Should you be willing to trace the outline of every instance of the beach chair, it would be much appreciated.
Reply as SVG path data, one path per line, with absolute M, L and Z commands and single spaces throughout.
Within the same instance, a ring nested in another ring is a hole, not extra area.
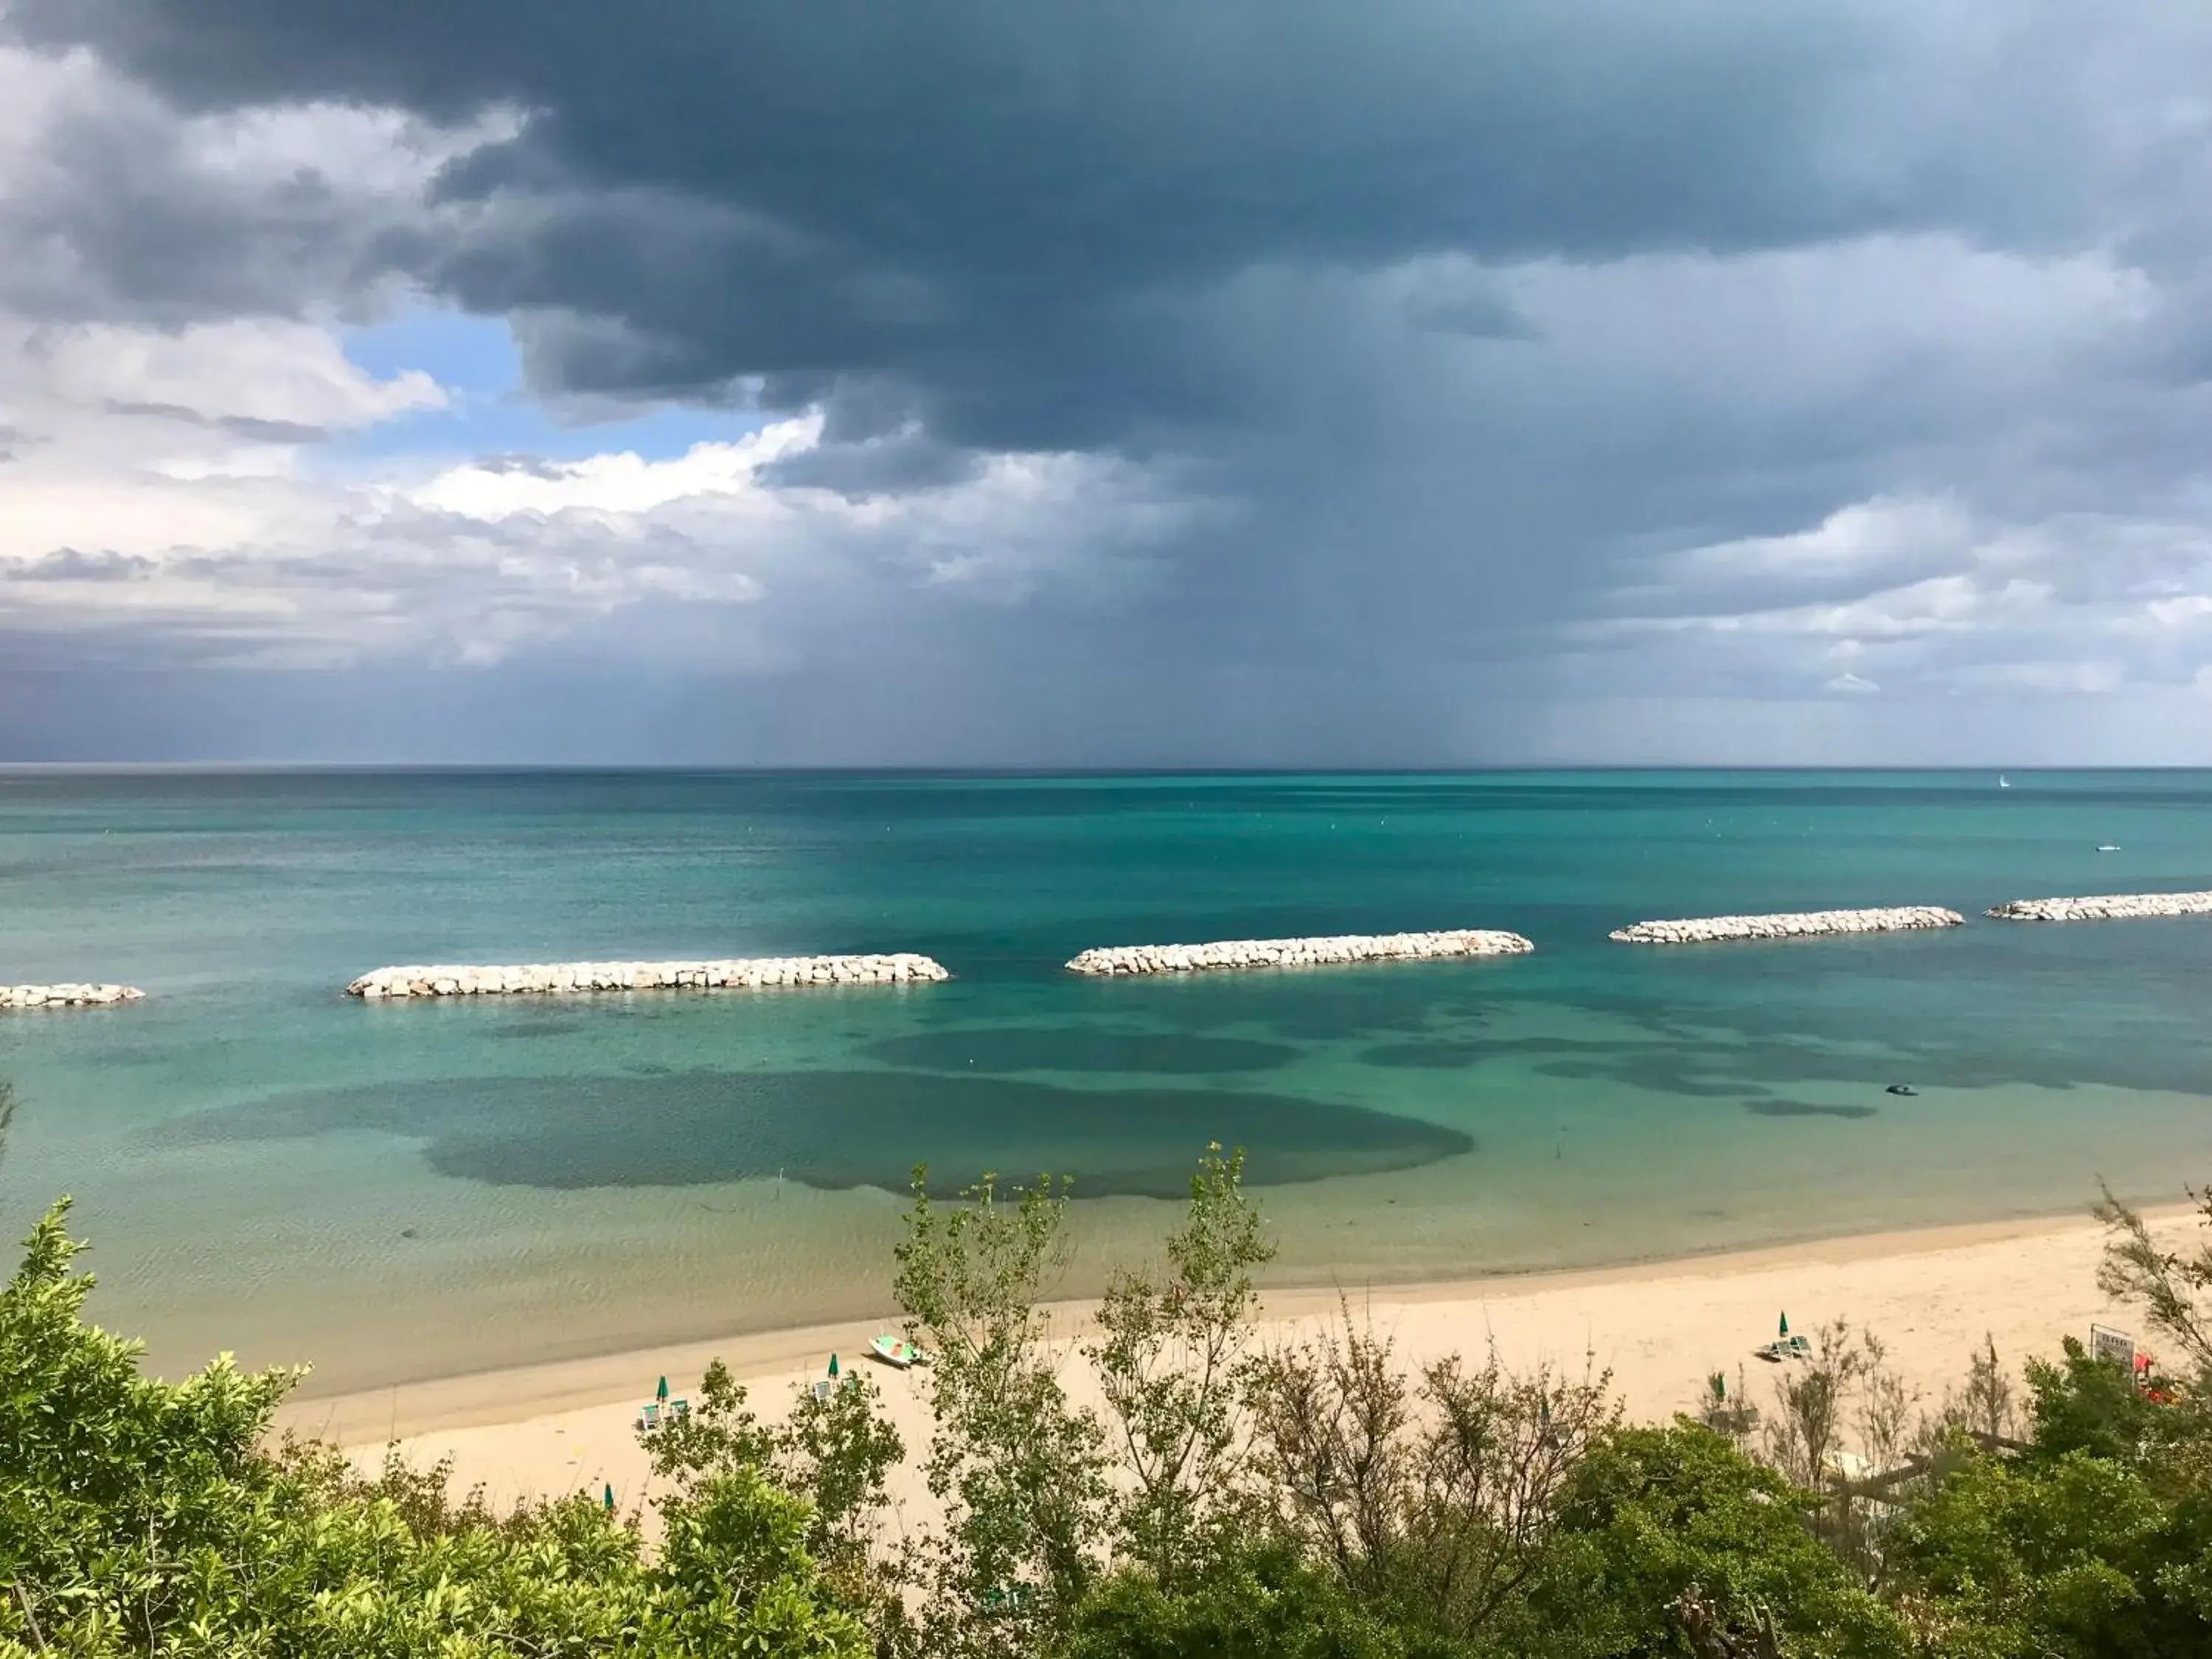
M 647 1402 L 640 1408 L 635 1425 L 640 1431 L 649 1432 L 655 1431 L 659 1426 L 660 1409 L 658 1402 Z
M 668 1409 L 671 1419 L 674 1420 L 689 1420 L 689 1404 L 687 1399 L 678 1397 L 669 1401 Z
M 831 1398 L 839 1384 L 835 1379 L 824 1378 L 817 1380 L 811 1386 L 811 1393 L 816 1401 L 826 1401 Z
M 1786 1358 L 1810 1358 L 1813 1352 L 1812 1344 L 1805 1336 L 1790 1333 L 1785 1312 L 1779 1317 L 1778 1336 L 1774 1340 L 1759 1346 L 1753 1350 L 1754 1356 L 1770 1363 L 1778 1363 Z

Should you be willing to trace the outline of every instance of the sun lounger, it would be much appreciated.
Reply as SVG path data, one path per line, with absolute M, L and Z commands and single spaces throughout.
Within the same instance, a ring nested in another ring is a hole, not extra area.
M 1810 1359 L 1814 1352 L 1810 1339 L 1800 1334 L 1792 1334 L 1760 1345 L 1753 1350 L 1753 1356 L 1771 1363 L 1778 1363 L 1785 1359 Z
M 648 1402 L 641 1407 L 636 1419 L 635 1426 L 639 1431 L 649 1432 L 659 1427 L 660 1408 L 658 1402 Z

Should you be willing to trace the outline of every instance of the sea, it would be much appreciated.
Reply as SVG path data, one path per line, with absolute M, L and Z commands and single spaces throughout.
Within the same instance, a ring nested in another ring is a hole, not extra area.
M 2015 896 L 2212 888 L 2212 773 L 1761 772 L 1048 775 L 0 769 L 0 981 L 123 981 L 148 993 L 130 1006 L 0 1016 L 0 1073 L 16 1100 L 0 1146 L 0 1222 L 17 1238 L 58 1194 L 72 1194 L 101 1324 L 147 1339 L 150 1367 L 173 1376 L 224 1350 L 249 1364 L 312 1363 L 308 1391 L 331 1393 L 782 1326 L 883 1316 L 908 1187 L 1072 1176 L 1067 1295 L 1155 1244 L 1209 1143 L 1239 1149 L 1278 1243 L 1272 1282 L 1342 1286 L 1585 1266 L 1923 1224 L 2081 1210 L 2100 1188 L 2156 1201 L 2212 1176 L 2212 917 L 2045 926 L 1986 920 L 1984 907 Z M 955 977 L 914 987 L 364 1003 L 342 994 L 349 978 L 386 964 L 927 951 Z M 1061 964 L 1086 946 L 1471 927 L 1525 933 L 1534 956 L 1122 980 L 1079 978 Z M 1644 918 L 1911 903 L 1948 905 L 1970 919 L 1945 932 L 1668 948 L 1611 943 L 1608 930 Z

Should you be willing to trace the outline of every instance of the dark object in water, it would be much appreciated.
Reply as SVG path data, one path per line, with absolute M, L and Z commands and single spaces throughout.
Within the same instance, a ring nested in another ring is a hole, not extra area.
M 1918 1091 L 1910 1085 L 1903 1084 L 1893 1084 L 1887 1086 L 1885 1092 L 1893 1096 L 1910 1097 L 1916 1097 Z

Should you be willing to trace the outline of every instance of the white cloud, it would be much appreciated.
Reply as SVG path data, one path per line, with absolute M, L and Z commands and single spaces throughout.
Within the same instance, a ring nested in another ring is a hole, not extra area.
M 329 331 L 307 324 L 264 319 L 193 325 L 175 331 L 89 324 L 18 331 L 15 349 L 37 361 L 45 392 L 53 401 L 98 414 L 145 413 L 196 416 L 205 421 L 335 428 L 364 428 L 412 410 L 444 407 L 448 396 L 427 373 L 412 369 L 379 381 L 349 362 Z
M 1662 679 L 1778 685 L 1828 669 L 1825 690 L 2103 696 L 2195 683 L 2212 629 L 2212 536 L 2195 522 L 2067 514 L 2023 525 L 1972 512 L 1954 498 L 1879 497 L 1838 510 L 1802 532 L 1692 547 L 1651 562 L 1669 580 L 1638 580 L 1613 596 L 1622 615 L 1571 629 L 1571 635 L 1644 653 L 1644 671 Z M 1795 597 L 1807 588 L 1832 596 L 1810 602 Z
M 905 590 L 939 587 L 969 602 L 1017 603 L 1054 586 L 1096 599 L 1146 580 L 1146 550 L 1201 511 L 1156 469 L 1082 454 L 994 458 L 939 488 L 868 498 L 776 483 L 769 469 L 819 446 L 823 421 L 812 413 L 661 459 L 617 451 L 560 462 L 518 458 L 432 465 L 398 456 L 370 478 L 341 477 L 313 464 L 321 432 L 363 427 L 444 401 L 444 392 L 420 372 L 375 380 L 349 362 L 328 331 L 289 322 L 243 321 L 168 332 L 105 325 L 0 334 L 0 398 L 16 453 L 4 471 L 9 511 L 0 516 L 0 633 L 63 641 L 88 659 L 119 650 L 137 659 L 322 667 L 391 658 L 485 665 L 634 609 L 798 605 L 812 629 Z M 786 665 L 830 641 L 792 635 L 769 653 Z
M 523 513 L 545 514 L 574 509 L 613 514 L 638 514 L 691 498 L 741 498 L 757 502 L 769 497 L 757 481 L 762 467 L 808 449 L 818 443 L 822 423 L 818 416 L 811 416 L 772 423 L 733 442 L 702 442 L 669 460 L 648 460 L 633 453 L 611 453 L 564 463 L 471 462 L 445 470 L 409 495 L 420 504 L 475 518 L 496 520 Z
M 1717 585 L 1764 579 L 1800 582 L 1823 581 L 1918 565 L 1954 562 L 1971 548 L 1975 532 L 1971 516 L 1950 500 L 1881 497 L 1841 507 L 1812 529 L 1784 535 L 1749 538 L 1693 548 L 1666 560 L 1668 575 L 1679 583 Z

